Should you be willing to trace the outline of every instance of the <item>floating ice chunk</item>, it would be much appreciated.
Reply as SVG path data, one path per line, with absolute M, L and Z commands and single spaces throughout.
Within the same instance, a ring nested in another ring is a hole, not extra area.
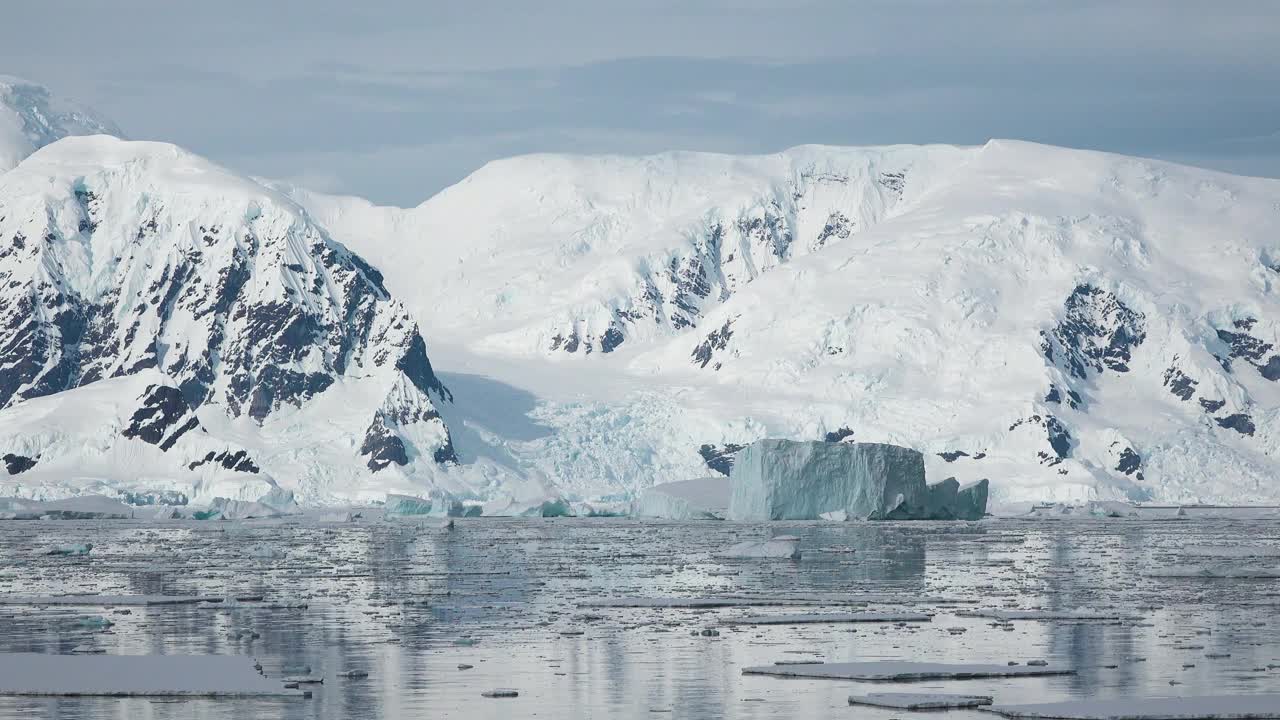
M 500 688 L 482 692 L 482 696 L 488 698 L 514 698 L 519 696 L 518 690 L 506 688 Z
M 268 507 L 278 510 L 283 514 L 296 510 L 297 505 L 293 491 L 276 486 L 272 488 L 269 492 L 258 498 L 257 502 Z
M 554 498 L 556 499 L 547 500 L 536 506 L 528 509 L 520 514 L 524 517 L 544 517 L 548 518 L 561 517 L 571 517 L 573 513 L 571 506 L 567 501 L 561 498 Z
M 47 555 L 62 556 L 79 556 L 88 555 L 91 551 L 94 545 L 85 543 L 86 544 L 76 544 L 56 546 L 50 549 L 46 552 Z
M 698 520 L 702 519 L 723 520 L 727 514 L 731 492 L 730 479 L 723 477 L 710 477 L 655 485 L 642 491 L 632 508 L 631 516 L 677 520 Z
M 849 696 L 848 701 L 850 705 L 858 705 L 909 710 L 931 710 L 972 708 L 991 705 L 993 701 L 992 696 L 965 695 L 934 693 L 872 693 L 864 696 Z
M 287 691 L 279 682 L 268 680 L 257 671 L 252 657 L 219 655 L 55 655 L 28 653 L 0 653 L 0 695 L 37 696 L 179 696 L 232 697 L 275 696 L 302 697 L 303 693 Z
M 888 513 L 903 502 L 913 505 L 921 505 L 926 492 L 923 457 L 918 451 L 886 444 L 853 443 L 799 442 L 783 440 L 761 440 L 750 445 L 738 453 L 731 473 L 732 489 L 728 518 L 732 520 L 812 520 L 824 513 L 844 510 L 849 516 L 861 518 Z
M 1075 674 L 1073 670 L 1048 667 L 1013 666 L 1005 665 L 885 661 L 881 662 L 862 662 L 777 666 L 760 666 L 743 668 L 743 673 L 787 677 L 798 677 L 876 681 L 908 681 L 942 679 L 967 679 Z
M 387 494 L 385 504 L 385 513 L 387 517 L 419 516 L 446 517 L 456 517 L 461 516 L 467 511 L 463 503 L 451 494 L 439 489 L 433 489 L 429 493 L 427 498 L 423 498 L 405 495 Z
M 253 559 L 264 560 L 277 560 L 286 558 L 286 553 L 279 548 L 264 544 L 251 546 L 247 551 L 247 555 Z
M 793 536 L 778 536 L 769 540 L 761 541 L 748 541 L 737 543 L 720 553 L 718 557 L 748 559 L 779 559 L 798 560 L 801 556 L 798 546 L 800 538 Z
M 129 519 L 134 517 L 135 509 L 115 499 L 100 495 L 86 495 L 54 501 L 38 501 L 15 498 L 0 498 L 0 511 L 4 511 L 6 519 L 29 519 L 42 518 L 72 520 L 115 519 Z
M 929 622 L 933 619 L 931 615 L 916 613 L 857 612 L 850 613 L 798 614 L 753 616 L 729 620 L 728 624 L 769 625 L 817 624 L 828 623 L 884 623 L 907 622 Z
M 849 518 L 847 511 L 843 510 L 838 510 L 836 511 L 824 512 L 819 515 L 819 519 L 832 522 L 846 522 Z
M 281 517 L 284 513 L 276 509 L 258 502 L 237 500 L 217 496 L 211 503 L 207 511 L 199 511 L 193 514 L 193 518 L 200 520 L 240 520 Z
M 1114 501 L 1091 501 L 1087 507 L 1087 512 L 1091 515 L 1097 517 L 1119 518 L 1138 517 L 1138 512 L 1136 506 L 1126 503 Z
M 1130 698 L 1078 700 L 1040 704 L 994 705 L 987 710 L 1009 718 L 1050 718 L 1070 720 L 1256 720 L 1280 718 L 1280 694 L 1258 694 L 1254 695 L 1224 695 L 1157 698 Z

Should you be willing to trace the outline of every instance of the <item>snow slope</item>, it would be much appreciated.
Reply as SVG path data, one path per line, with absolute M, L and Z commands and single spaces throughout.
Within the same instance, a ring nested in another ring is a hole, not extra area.
M 387 292 L 377 271 L 331 238 L 288 198 L 170 145 L 124 141 L 101 135 L 65 138 L 35 152 L 0 180 L 0 433 L 0 456 L 8 458 L 0 492 L 56 497 L 98 482 L 135 492 L 181 492 L 196 501 L 215 494 L 251 498 L 277 485 L 312 503 L 379 498 L 388 490 L 441 486 L 469 494 L 439 407 L 451 398 L 433 371 L 418 325 Z
M 530 156 L 495 162 L 414 209 L 379 208 L 358 200 L 292 192 L 319 222 L 386 272 L 388 286 L 431 331 L 434 358 L 445 368 L 484 378 L 504 396 L 529 398 L 519 408 L 542 431 L 511 438 L 477 418 L 459 420 L 478 441 L 472 452 L 581 496 L 626 495 L 651 484 L 707 475 L 706 459 L 762 437 L 855 439 L 912 446 L 927 453 L 929 480 L 991 478 L 993 501 L 1104 498 L 1245 502 L 1280 500 L 1277 472 L 1277 283 L 1280 279 L 1280 182 L 1234 176 L 1138 158 L 994 140 L 981 147 L 800 148 L 756 158 L 674 152 L 646 158 Z M 458 407 L 476 410 L 486 399 L 459 397 Z
M 0 174 L 11 169 L 37 149 L 66 136 L 104 134 L 123 137 L 121 131 L 113 124 L 88 109 L 53 95 L 45 86 L 7 75 L 0 75 Z

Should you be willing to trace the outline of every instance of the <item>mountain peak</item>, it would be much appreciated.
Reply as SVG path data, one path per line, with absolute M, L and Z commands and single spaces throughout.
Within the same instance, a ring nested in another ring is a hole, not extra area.
M 0 173 L 9 170 L 38 149 L 66 137 L 85 135 L 111 135 L 119 137 L 124 135 L 115 124 L 88 108 L 55 95 L 45 86 L 12 76 L 0 75 Z

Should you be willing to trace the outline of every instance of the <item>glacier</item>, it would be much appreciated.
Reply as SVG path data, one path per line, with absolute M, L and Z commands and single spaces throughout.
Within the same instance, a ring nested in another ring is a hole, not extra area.
M 678 152 L 642 157 L 535 155 L 496 161 L 414 208 L 385 208 L 364 201 L 283 188 L 338 238 L 385 270 L 388 287 L 431 332 L 434 360 L 505 387 L 543 433 L 507 435 L 499 421 L 474 423 L 485 442 L 473 450 L 521 476 L 550 478 L 562 492 L 583 497 L 638 493 L 665 478 L 697 478 L 720 471 L 701 456 L 769 437 L 814 440 L 851 431 L 858 440 L 918 448 L 930 477 L 955 477 L 963 486 L 989 477 L 992 502 L 1049 501 L 1275 502 L 1280 394 L 1272 361 L 1279 354 L 1280 216 L 1273 208 L 1280 181 L 1236 176 L 1156 160 L 994 139 L 980 146 L 801 147 L 757 157 Z M 459 396 L 459 412 L 486 399 Z

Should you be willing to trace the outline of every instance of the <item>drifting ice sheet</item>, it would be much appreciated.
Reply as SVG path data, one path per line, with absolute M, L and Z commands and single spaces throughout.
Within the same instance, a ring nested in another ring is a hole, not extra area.
M 848 701 L 850 705 L 857 705 L 912 710 L 927 710 L 971 708 L 992 704 L 993 698 L 989 696 L 963 695 L 931 693 L 873 693 L 863 696 L 849 696 Z
M 211 655 L 199 656 L 175 655 L 51 655 L 28 653 L 0 654 L 0 695 L 41 696 L 163 696 L 248 697 L 261 696 L 302 697 L 304 693 L 285 689 L 282 683 L 265 678 L 255 670 L 253 658 L 246 656 Z
M 755 674 L 782 677 L 797 677 L 875 681 L 905 681 L 947 679 L 966 679 L 1058 675 L 1074 674 L 1073 670 L 1041 666 L 1014 666 L 987 664 L 959 664 L 916 662 L 887 661 L 883 662 L 864 662 L 748 667 L 743 669 L 743 674 Z
M 1086 700 L 1039 704 L 993 706 L 987 710 L 1011 718 L 1051 718 L 1071 720 L 1256 720 L 1280 718 L 1280 694 L 1259 695 L 1228 695 L 1168 698 L 1130 698 L 1103 700 Z

